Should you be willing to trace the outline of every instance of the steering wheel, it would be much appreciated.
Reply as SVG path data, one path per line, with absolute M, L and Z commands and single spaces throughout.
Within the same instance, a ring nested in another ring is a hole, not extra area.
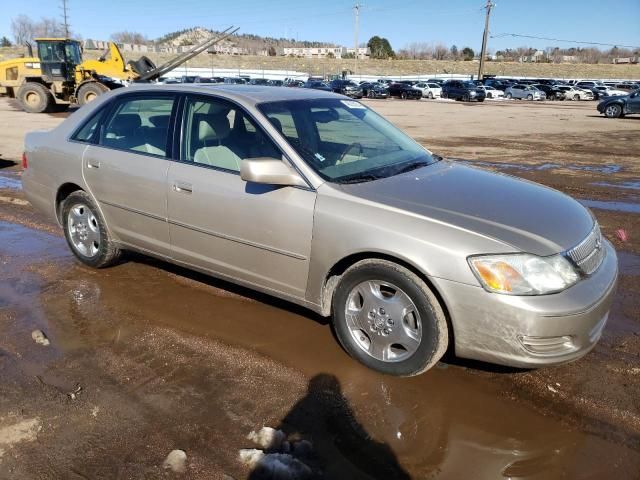
M 354 142 L 349 145 L 348 145 L 339 158 L 336 162 L 336 164 L 342 163 L 342 162 L 346 156 L 353 148 L 358 147 L 359 149 L 359 153 L 362 154 L 363 150 L 363 149 L 362 145 L 358 142 Z

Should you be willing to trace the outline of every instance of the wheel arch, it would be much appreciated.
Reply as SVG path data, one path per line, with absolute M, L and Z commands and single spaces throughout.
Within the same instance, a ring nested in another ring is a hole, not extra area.
M 56 217 L 60 225 L 62 225 L 62 206 L 67 197 L 76 191 L 85 191 L 83 188 L 76 184 L 71 182 L 68 182 L 61 185 L 58 189 L 56 194 L 55 207 Z
M 357 263 L 366 260 L 383 260 L 394 263 L 409 270 L 420 278 L 431 291 L 434 295 L 439 303 L 444 313 L 447 324 L 449 339 L 449 348 L 453 348 L 454 344 L 454 330 L 450 315 L 450 311 L 446 301 L 432 280 L 428 277 L 426 273 L 407 260 L 396 256 L 380 252 L 372 251 L 364 251 L 349 255 L 339 260 L 330 268 L 325 277 L 322 288 L 321 305 L 321 315 L 328 317 L 332 314 L 331 310 L 333 297 L 336 288 L 343 274 L 351 267 Z

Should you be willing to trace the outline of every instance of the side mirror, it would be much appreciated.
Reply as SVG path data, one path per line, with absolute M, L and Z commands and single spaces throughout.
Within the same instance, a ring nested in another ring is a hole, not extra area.
M 262 184 L 294 186 L 308 186 L 304 179 L 292 168 L 283 161 L 279 159 L 267 157 L 244 159 L 241 161 L 240 172 L 241 179 L 250 182 Z

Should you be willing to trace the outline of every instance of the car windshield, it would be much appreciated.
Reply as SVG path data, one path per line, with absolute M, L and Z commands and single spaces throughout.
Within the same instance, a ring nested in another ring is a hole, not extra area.
M 339 183 L 355 183 L 383 178 L 433 163 L 435 160 L 429 152 L 383 118 L 357 101 L 336 99 L 310 99 L 302 100 L 264 103 L 258 107 L 276 129 L 280 131 L 305 162 L 327 181 Z
M 476 88 L 477 86 L 476 84 L 470 81 L 467 81 L 463 82 L 464 87 L 469 88 Z

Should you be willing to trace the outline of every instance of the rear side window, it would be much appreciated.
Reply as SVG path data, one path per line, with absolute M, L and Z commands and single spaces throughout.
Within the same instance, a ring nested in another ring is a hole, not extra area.
M 167 155 L 168 134 L 170 121 L 176 98 L 170 96 L 160 97 L 138 97 L 122 100 L 114 109 L 109 119 L 105 123 L 100 140 L 100 145 L 121 150 L 128 150 L 134 152 L 166 157 Z
M 83 125 L 71 138 L 76 141 L 89 143 L 94 142 L 97 138 L 97 128 L 107 109 L 102 107 L 98 112 L 93 114 Z

